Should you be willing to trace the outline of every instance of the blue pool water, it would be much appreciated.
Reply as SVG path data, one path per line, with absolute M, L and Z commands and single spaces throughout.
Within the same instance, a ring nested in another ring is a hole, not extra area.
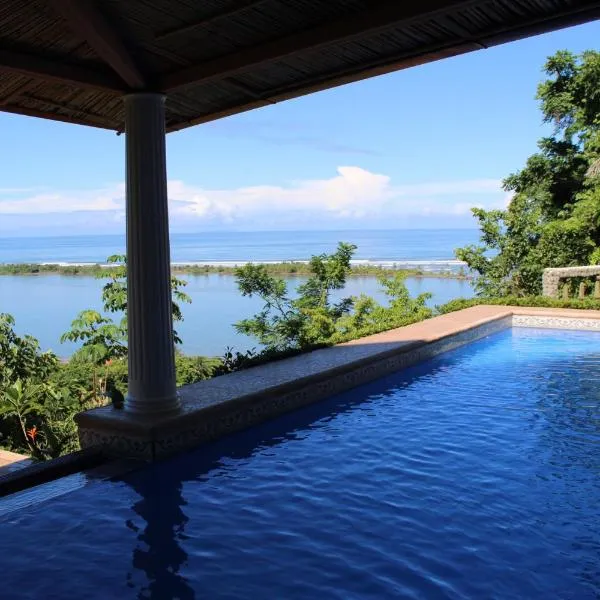
M 70 493 L 0 516 L 0 597 L 7 600 L 28 598 L 287 599 L 473 598 L 590 599 L 600 597 L 600 333 L 516 329 L 508 330 L 301 411 L 169 461 L 149 466 L 112 481 L 94 480 Z

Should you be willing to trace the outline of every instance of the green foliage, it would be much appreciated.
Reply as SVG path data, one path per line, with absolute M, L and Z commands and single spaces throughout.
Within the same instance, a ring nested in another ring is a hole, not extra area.
M 538 141 L 539 152 L 531 156 L 522 170 L 504 179 L 504 189 L 514 195 L 506 210 L 492 210 L 472 209 L 481 230 L 481 244 L 458 249 L 455 254 L 478 275 L 475 281 L 476 292 L 483 296 L 532 296 L 541 292 L 541 276 L 544 268 L 581 265 L 597 262 L 600 257 L 600 179 L 597 167 L 600 148 L 600 52 L 589 51 L 577 56 L 562 50 L 550 57 L 545 66 L 546 80 L 539 85 L 538 94 L 544 121 L 554 125 L 553 135 Z
M 41 352 L 37 340 L 30 336 L 20 337 L 14 331 L 14 320 L 8 315 L 0 314 L 0 444 L 18 451 L 25 451 L 40 459 L 51 458 L 76 449 L 78 445 L 76 428 L 73 417 L 77 412 L 107 403 L 107 387 L 113 387 L 122 392 L 127 388 L 127 323 L 126 319 L 127 297 L 124 257 L 115 255 L 108 259 L 114 267 L 107 269 L 98 268 L 96 274 L 109 279 L 101 291 L 104 310 L 109 313 L 121 313 L 125 315 L 117 325 L 111 318 L 92 310 L 82 311 L 73 322 L 71 329 L 61 337 L 61 342 L 70 341 L 82 343 L 81 347 L 67 363 L 60 363 L 53 353 Z M 187 357 L 178 354 L 176 358 L 177 380 L 179 384 L 189 383 L 210 377 L 219 360 L 200 357 Z M 182 290 L 186 282 L 172 278 L 174 321 L 183 320 L 179 302 L 190 302 L 189 298 Z M 175 333 L 174 342 L 181 342 Z
M 343 288 L 350 269 L 350 261 L 356 247 L 350 244 L 340 243 L 334 254 L 314 256 L 310 262 L 310 278 L 296 290 L 297 298 L 289 296 L 286 281 L 270 276 L 264 265 L 249 264 L 236 270 L 236 276 L 238 287 L 243 296 L 258 296 L 264 303 L 263 309 L 251 319 L 242 320 L 235 325 L 238 332 L 255 337 L 266 349 L 278 351 L 294 348 L 304 349 L 327 341 L 335 331 L 335 321 L 350 310 L 352 302 L 348 297 L 337 304 L 332 304 L 330 300 L 331 291 Z
M 62 335 L 60 339 L 62 343 L 67 341 L 78 342 L 84 342 L 75 355 L 75 360 L 89 362 L 99 366 L 110 360 L 125 357 L 127 353 L 125 331 L 110 319 L 93 310 L 83 310 L 72 323 L 70 330 Z
M 118 326 L 125 340 L 127 336 L 127 280 L 126 255 L 112 255 L 107 258 L 107 263 L 115 266 L 98 274 L 99 278 L 108 278 L 108 282 L 102 288 L 102 298 L 104 310 L 109 313 L 119 313 L 124 315 Z M 191 303 L 191 298 L 182 290 L 188 283 L 172 275 L 171 280 L 172 298 L 172 314 L 174 322 L 183 321 L 183 315 L 179 303 Z M 174 330 L 174 343 L 181 344 L 181 340 Z
M 24 263 L 22 264 L 0 264 L 0 275 L 33 275 L 56 274 L 72 276 L 81 276 L 106 277 L 121 269 L 121 265 L 114 266 L 92 265 L 30 264 Z M 398 273 L 403 273 L 406 277 L 427 278 L 441 278 L 464 279 L 468 276 L 464 273 L 449 271 L 424 271 L 420 269 L 400 269 L 393 267 L 385 267 L 378 265 L 352 265 L 349 277 L 379 276 L 393 276 Z M 218 265 L 186 264 L 184 265 L 172 265 L 171 269 L 174 274 L 199 276 L 215 274 L 234 277 L 237 267 Z M 288 261 L 279 263 L 270 263 L 265 265 L 265 269 L 268 274 L 281 276 L 298 275 L 310 275 L 311 265 L 307 262 L 298 262 Z
M 52 378 L 60 370 L 60 365 L 55 355 L 49 352 L 40 352 L 38 340 L 30 336 L 20 337 L 14 332 L 14 320 L 11 316 L 3 314 L 0 318 L 0 444 L 14 450 L 29 452 L 35 457 L 42 459 L 57 456 L 77 444 L 75 427 L 73 416 L 82 406 L 70 387 L 58 382 L 52 382 Z
M 15 323 L 13 317 L 7 314 L 0 313 L 0 393 L 19 379 L 34 379 L 42 382 L 55 368 L 57 363 L 57 358 L 52 352 L 40 352 L 38 340 L 28 335 L 21 337 L 16 334 L 13 328 Z
M 211 358 L 200 356 L 188 356 L 176 352 L 175 361 L 177 384 L 178 386 L 190 384 L 203 380 L 211 378 L 221 363 L 221 360 L 217 358 Z
M 298 353 L 307 350 L 326 346 L 408 324 L 431 316 L 431 310 L 425 306 L 430 294 L 422 294 L 416 298 L 411 298 L 404 281 L 404 273 L 396 273 L 392 278 L 380 277 L 380 282 L 388 299 L 388 305 L 381 305 L 370 297 L 346 298 L 337 303 L 331 302 L 331 291 L 343 289 L 350 267 L 350 262 L 356 247 L 350 244 L 340 243 L 335 253 L 313 257 L 310 262 L 311 276 L 307 282 L 298 287 L 294 298 L 290 297 L 285 281 L 271 277 L 261 265 L 247 265 L 238 270 L 238 286 L 243 295 L 260 297 L 264 303 L 263 310 L 252 318 L 240 322 L 235 326 L 239 332 L 254 336 L 263 346 L 262 350 L 243 353 L 228 350 L 218 373 L 229 372 Z
M 431 294 L 427 293 L 421 294 L 415 298 L 411 297 L 406 286 L 402 275 L 398 274 L 392 278 L 380 278 L 380 282 L 389 302 L 387 306 L 381 305 L 372 298 L 364 295 L 354 300 L 354 310 L 349 314 L 339 319 L 337 323 L 337 332 L 333 338 L 334 342 L 342 342 L 413 323 L 430 317 L 433 313 L 426 305 L 426 301 L 431 298 Z
M 600 301 L 592 298 L 563 300 L 542 296 L 504 296 L 506 297 L 484 298 L 472 298 L 468 299 L 460 298 L 456 299 L 435 308 L 439 314 L 445 314 L 479 305 L 494 305 L 549 308 L 566 309 L 600 310 Z
M 98 366 L 102 365 L 109 361 L 127 357 L 127 297 L 126 274 L 126 257 L 122 255 L 111 255 L 106 261 L 114 267 L 97 272 L 97 278 L 108 278 L 108 282 L 102 287 L 102 300 L 104 310 L 108 313 L 119 313 L 123 315 L 118 325 L 111 317 L 101 315 L 98 311 L 88 310 L 82 311 L 72 323 L 70 330 L 61 336 L 61 341 L 83 342 L 81 349 L 75 354 L 75 359 L 90 362 Z M 172 276 L 172 290 L 173 298 L 172 305 L 173 321 L 182 321 L 183 317 L 179 302 L 191 302 L 190 297 L 181 290 L 188 283 Z M 174 330 L 174 343 L 182 343 L 179 337 Z

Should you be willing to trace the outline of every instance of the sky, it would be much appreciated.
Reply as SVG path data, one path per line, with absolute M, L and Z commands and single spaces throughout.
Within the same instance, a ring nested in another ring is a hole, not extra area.
M 535 95 L 546 57 L 563 48 L 576 52 L 596 48 L 600 33 L 600 22 L 580 26 L 370 79 L 169 134 L 167 148 L 171 230 L 175 232 L 346 229 L 462 228 L 475 226 L 470 207 L 504 208 L 511 198 L 501 187 L 502 178 L 521 168 L 549 127 L 543 124 Z M 118 233 L 124 232 L 124 137 L 109 131 L 1 113 L 0 174 L 0 236 L 23 236 Z

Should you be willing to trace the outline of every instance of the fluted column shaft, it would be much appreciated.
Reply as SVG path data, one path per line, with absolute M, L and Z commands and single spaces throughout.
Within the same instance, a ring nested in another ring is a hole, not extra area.
M 174 411 L 180 406 L 176 392 L 171 297 L 169 232 L 166 163 L 164 95 L 152 93 L 137 93 L 125 96 L 126 168 L 127 259 L 128 358 L 129 382 L 125 408 L 130 412 L 152 414 Z

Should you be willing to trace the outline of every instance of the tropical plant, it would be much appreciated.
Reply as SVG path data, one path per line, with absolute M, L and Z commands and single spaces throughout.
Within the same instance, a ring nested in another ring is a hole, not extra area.
M 93 401 L 98 404 L 106 395 L 106 384 L 110 376 L 110 365 L 127 357 L 127 308 L 126 257 L 122 255 L 111 255 L 106 261 L 112 266 L 97 273 L 97 278 L 108 278 L 108 282 L 102 287 L 102 298 L 103 308 L 106 313 L 122 315 L 118 323 L 110 317 L 93 310 L 85 310 L 79 313 L 71 325 L 71 329 L 61 336 L 61 342 L 69 341 L 82 343 L 80 349 L 75 352 L 71 361 L 93 364 L 91 388 Z M 188 283 L 172 276 L 171 283 L 173 297 L 172 304 L 173 321 L 183 321 L 183 316 L 179 302 L 191 302 L 190 297 L 181 290 Z M 112 379 L 117 388 L 125 386 L 120 376 Z M 174 343 L 180 344 L 181 340 L 174 330 Z
M 336 333 L 332 341 L 340 342 L 358 338 L 405 325 L 425 319 L 432 315 L 432 310 L 425 304 L 431 297 L 431 293 L 423 293 L 412 299 L 406 286 L 404 274 L 398 273 L 393 278 L 380 277 L 379 281 L 388 300 L 387 305 L 382 305 L 370 296 L 362 295 L 353 300 L 353 309 L 351 313 L 339 319 L 336 324 Z
M 175 359 L 176 377 L 176 382 L 178 386 L 184 385 L 211 378 L 214 374 L 216 369 L 221 363 L 220 359 L 201 356 L 188 356 L 176 351 Z
M 103 365 L 112 360 L 127 356 L 126 337 L 121 327 L 115 324 L 110 318 L 104 317 L 97 311 L 85 310 L 78 314 L 77 318 L 72 322 L 71 329 L 60 337 L 62 343 L 67 341 L 76 342 L 82 342 L 82 347 L 75 353 L 75 360 L 90 362 L 97 365 Z
M 397 273 L 392 277 L 381 276 L 379 280 L 388 301 L 384 306 L 369 296 L 347 297 L 336 303 L 331 301 L 331 291 L 344 288 L 350 265 L 356 246 L 340 242 L 335 253 L 311 258 L 311 277 L 297 288 L 295 297 L 290 296 L 285 281 L 271 277 L 260 265 L 249 264 L 237 270 L 239 288 L 243 295 L 260 297 L 264 303 L 262 311 L 250 319 L 243 320 L 235 325 L 238 331 L 255 337 L 263 347 L 260 351 L 253 350 L 245 353 L 235 352 L 229 349 L 218 372 L 230 372 L 272 360 L 292 355 L 300 351 L 317 348 L 379 332 L 430 317 L 433 311 L 425 305 L 431 294 L 421 294 L 415 298 L 411 297 L 405 284 L 405 273 Z
M 30 415 L 35 412 L 41 412 L 41 406 L 38 400 L 43 387 L 39 384 L 31 384 L 20 379 L 18 379 L 3 391 L 0 406 L 0 417 L 5 419 L 13 417 L 17 421 L 22 437 L 22 444 L 26 445 L 31 452 L 35 452 L 37 443 L 37 427 L 29 429 L 27 427 L 27 420 Z
M 341 242 L 333 254 L 313 256 L 310 261 L 310 278 L 296 289 L 296 298 L 290 296 L 285 280 L 271 276 L 264 265 L 248 264 L 236 270 L 236 279 L 238 287 L 243 296 L 258 296 L 264 303 L 263 309 L 253 317 L 236 323 L 235 327 L 238 332 L 255 337 L 268 350 L 284 350 L 290 348 L 306 348 L 329 339 L 335 331 L 335 320 L 351 310 L 352 301 L 349 297 L 336 304 L 331 303 L 331 291 L 343 288 L 350 270 L 350 261 L 357 246 Z
M 123 315 L 118 327 L 126 340 L 127 333 L 127 272 L 125 255 L 110 255 L 106 262 L 113 266 L 98 274 L 97 277 L 110 280 L 102 287 L 102 299 L 104 310 L 109 313 Z M 172 275 L 171 279 L 172 301 L 172 316 L 175 323 L 183 320 L 183 314 L 179 303 L 191 303 L 191 298 L 183 290 L 187 282 Z M 174 343 L 181 344 L 181 340 L 176 331 L 174 331 Z
M 0 312 L 0 394 L 18 380 L 32 379 L 42 381 L 55 369 L 58 361 L 56 356 L 51 352 L 42 352 L 36 339 L 28 335 L 21 337 L 14 330 L 15 322 L 13 316 Z

